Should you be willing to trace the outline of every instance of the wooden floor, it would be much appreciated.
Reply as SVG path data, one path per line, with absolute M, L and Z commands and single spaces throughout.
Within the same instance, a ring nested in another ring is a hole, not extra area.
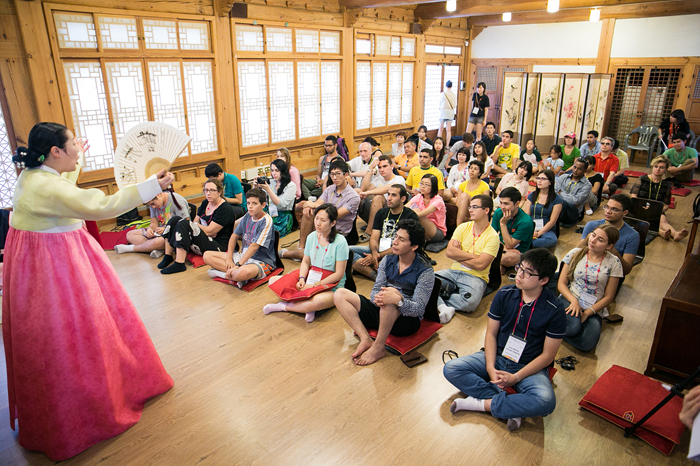
M 600 344 L 593 354 L 583 354 L 562 343 L 558 357 L 574 354 L 581 362 L 573 372 L 559 371 L 554 379 L 558 404 L 552 416 L 526 420 L 518 431 L 510 433 L 503 422 L 483 413 L 451 413 L 448 406 L 459 393 L 442 375 L 441 352 L 450 349 L 466 356 L 483 346 L 487 310 L 494 294 L 486 297 L 472 315 L 459 314 L 420 350 L 430 361 L 415 368 L 406 368 L 395 355 L 367 367 L 356 367 L 349 357 L 358 340 L 334 310 L 307 324 L 302 316 L 285 313 L 263 315 L 262 306 L 276 298 L 265 286 L 249 294 L 209 279 L 205 267 L 165 277 L 156 270 L 157 261 L 145 255 L 107 253 L 139 311 L 167 370 L 176 382 L 172 390 L 147 404 L 140 422 L 125 433 L 93 447 L 63 464 L 68 465 L 332 465 L 380 465 L 391 464 L 440 465 L 685 465 L 690 433 L 668 458 L 638 439 L 624 439 L 622 430 L 578 408 L 577 403 L 596 379 L 615 363 L 642 373 L 646 366 L 662 298 L 680 266 L 687 242 L 675 243 L 656 239 L 648 246 L 646 258 L 625 281 L 614 308 L 625 317 L 621 324 L 605 324 Z M 18 445 L 16 433 L 10 430 L 4 369 L 0 373 L 0 465 L 50 465 L 45 454 L 26 451 Z M 693 195 L 678 200 L 668 219 L 676 226 L 689 221 L 692 200 L 700 190 L 693 187 Z M 573 229 L 563 232 L 555 254 L 560 259 L 579 240 Z M 357 277 L 359 293 L 368 294 L 373 282 Z M 440 269 L 451 265 L 444 252 L 434 255 Z M 284 261 L 288 271 L 298 267 L 297 263 Z M 600 208 L 593 219 L 603 216 Z

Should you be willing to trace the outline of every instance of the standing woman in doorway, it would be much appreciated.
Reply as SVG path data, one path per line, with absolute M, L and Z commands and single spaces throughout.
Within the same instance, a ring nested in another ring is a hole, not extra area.
M 13 429 L 19 420 L 19 442 L 25 449 L 42 451 L 54 462 L 75 456 L 95 444 L 123 432 L 139 421 L 145 401 L 170 389 L 174 383 L 165 370 L 145 327 L 104 251 L 84 227 L 83 220 L 97 220 L 113 218 L 155 197 L 172 183 L 174 176 L 162 169 L 155 178 L 123 189 L 108 197 L 99 189 L 81 189 L 76 186 L 84 146 L 65 126 L 55 123 L 39 123 L 30 130 L 27 147 L 19 147 L 13 159 L 16 167 L 23 170 L 18 178 L 13 198 L 13 212 L 6 244 L 4 262 L 3 336 L 6 359 L 10 422 Z
M 440 94 L 439 105 L 439 125 L 437 134 L 437 138 L 442 136 L 443 125 L 445 127 L 447 144 L 449 144 L 451 140 L 451 127 L 455 116 L 456 102 L 456 96 L 452 89 L 453 83 L 449 79 L 445 84 L 444 92 Z M 437 161 L 434 165 L 438 166 Z
M 488 111 L 490 105 L 489 98 L 485 93 L 485 88 L 486 86 L 484 82 L 479 82 L 477 86 L 477 92 L 473 93 L 472 100 L 473 107 L 469 117 L 468 124 L 466 131 L 468 134 L 474 130 L 474 126 L 476 125 L 476 141 L 480 141 L 482 137 L 482 132 L 484 121 L 487 121 Z

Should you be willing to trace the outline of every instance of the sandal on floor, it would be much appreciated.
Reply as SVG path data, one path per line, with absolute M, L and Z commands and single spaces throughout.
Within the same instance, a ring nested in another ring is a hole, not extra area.
M 288 249 L 282 248 L 284 249 L 280 249 L 278 252 L 280 259 L 284 259 L 284 254 L 287 252 L 289 252 Z M 301 262 L 301 260 L 299 259 L 293 258 L 289 258 L 289 260 L 292 260 L 297 262 Z
M 370 240 L 370 236 L 366 233 L 361 233 L 363 234 L 359 235 L 358 243 L 365 243 L 369 241 Z

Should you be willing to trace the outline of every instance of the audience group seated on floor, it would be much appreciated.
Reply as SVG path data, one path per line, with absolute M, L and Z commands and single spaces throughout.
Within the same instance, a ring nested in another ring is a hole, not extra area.
M 614 139 L 589 130 L 584 144 L 577 148 L 577 135 L 569 132 L 563 142 L 542 153 L 531 138 L 521 150 L 510 130 L 496 135 L 494 122 L 487 122 L 481 141 L 468 132 L 458 141 L 430 140 L 424 125 L 412 137 L 399 131 L 388 155 L 371 136 L 359 145 L 359 155 L 349 160 L 339 154 L 337 137 L 327 136 L 316 170 L 302 177 L 285 147 L 278 149 L 270 166 L 270 178 L 260 177 L 244 189 L 242 181 L 213 164 L 206 168 L 205 199 L 191 216 L 184 197 L 166 190 L 149 202 L 150 226 L 127 233 L 128 245 L 117 245 L 116 253 L 142 252 L 161 259 L 158 266 L 163 274 L 185 272 L 187 254 L 199 255 L 210 266 L 209 275 L 243 289 L 249 282 L 266 281 L 281 300 L 261 307 L 265 315 L 284 311 L 302 314 L 310 324 L 318 313 L 335 308 L 361 341 L 351 357 L 357 365 L 369 365 L 384 357 L 388 337 L 413 336 L 433 304 L 443 326 L 458 312 L 472 313 L 487 293 L 496 291 L 489 313 L 483 351 L 447 362 L 443 375 L 468 397 L 455 400 L 451 410 L 484 411 L 507 421 L 508 430 L 518 429 L 523 417 L 546 416 L 555 409 L 555 398 L 547 372 L 562 341 L 583 352 L 594 351 L 600 339 L 602 325 L 626 276 L 635 268 L 640 242 L 645 242 L 632 218 L 637 199 L 660 203 L 659 217 L 650 221 L 650 229 L 666 240 L 681 241 L 689 231 L 671 226 L 664 212 L 671 207 L 671 190 L 692 178 L 699 161 L 696 150 L 686 146 L 686 133 L 670 134 L 671 147 L 652 161 L 650 173 L 639 177 L 626 195 L 617 190 L 631 181 L 624 173 L 629 167 L 628 156 Z M 580 243 L 561 258 L 553 255 L 561 230 L 582 224 Z M 449 268 L 435 271 L 429 253 L 443 251 L 453 261 Z M 299 269 L 284 275 L 273 275 L 280 258 L 300 262 Z M 369 297 L 358 294 L 351 274 L 374 282 Z M 492 274 L 509 275 L 515 284 L 489 289 Z M 298 228 L 300 240 L 278 250 L 279 240 Z M 600 206 L 604 211 L 604 219 L 586 221 Z M 518 396 L 505 396 L 511 386 Z

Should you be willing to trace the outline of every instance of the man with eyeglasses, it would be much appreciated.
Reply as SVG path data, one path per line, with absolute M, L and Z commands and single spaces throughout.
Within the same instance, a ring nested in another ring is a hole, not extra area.
M 601 174 L 605 182 L 602 189 L 603 197 L 608 197 L 616 192 L 617 186 L 613 181 L 617 175 L 620 164 L 619 160 L 612 152 L 613 147 L 615 140 L 610 137 L 603 137 L 600 144 L 601 148 L 600 152 L 594 155 L 596 161 L 595 164 L 595 171 Z
M 479 304 L 488 283 L 490 266 L 493 260 L 497 255 L 500 245 L 498 232 L 491 226 L 490 222 L 493 209 L 493 201 L 489 195 L 475 195 L 468 206 L 471 221 L 460 224 L 456 229 L 447 247 L 446 256 L 454 261 L 450 269 L 441 270 L 435 273 L 442 281 L 440 296 L 438 300 L 438 309 L 441 323 L 446 323 L 450 321 L 456 311 L 473 312 Z
M 632 202 L 630 196 L 620 193 L 612 195 L 608 202 L 604 207 L 604 219 L 591 221 L 587 223 L 582 234 L 582 238 L 577 247 L 582 248 L 588 244 L 588 237 L 596 228 L 605 223 L 615 226 L 619 231 L 620 236 L 614 247 L 610 252 L 616 255 L 620 260 L 622 264 L 624 275 L 629 274 L 632 269 L 640 241 L 640 237 L 638 232 L 623 221 L 623 219 L 632 208 Z
M 546 249 L 536 248 L 523 254 L 521 263 L 517 264 L 515 284 L 502 287 L 496 294 L 490 307 L 483 351 L 448 361 L 443 370 L 445 378 L 468 397 L 455 399 L 450 409 L 453 413 L 460 410 L 490 412 L 492 416 L 507 421 L 507 430 L 515 430 L 520 426 L 522 417 L 546 416 L 555 410 L 556 400 L 547 369 L 556 355 L 566 331 L 566 316 L 564 306 L 545 285 L 553 278 L 557 265 L 557 258 Z M 514 387 L 517 393 L 513 395 L 504 392 L 507 387 Z
M 329 175 L 333 183 L 323 191 L 322 195 L 314 202 L 308 201 L 298 204 L 295 211 L 300 227 L 298 249 L 289 251 L 285 249 L 280 249 L 280 257 L 299 261 L 303 259 L 307 236 L 315 230 L 314 221 L 314 212 L 317 207 L 325 203 L 333 204 L 338 209 L 338 216 L 336 227 L 339 233 L 346 237 L 351 232 L 357 214 L 360 198 L 358 194 L 348 183 L 349 166 L 344 160 L 334 160 L 330 165 Z
M 325 138 L 324 145 L 325 154 L 319 158 L 316 176 L 315 179 L 309 179 L 305 178 L 302 183 L 302 191 L 306 199 L 313 197 L 318 197 L 322 193 L 324 189 L 323 187 L 330 171 L 330 165 L 334 158 L 340 156 L 337 152 L 337 137 L 330 135 Z
M 587 161 L 583 158 L 578 158 L 572 166 L 571 172 L 564 173 L 556 179 L 555 186 L 556 193 L 560 195 L 563 200 L 563 204 L 560 223 L 562 227 L 568 228 L 576 224 L 582 217 L 583 210 L 592 188 L 591 184 L 585 176 L 585 173 L 589 165 Z
M 406 180 L 406 186 L 409 192 L 414 196 L 420 193 L 419 186 L 422 177 L 427 174 L 432 174 L 438 179 L 438 195 L 442 196 L 444 192 L 444 182 L 442 172 L 433 165 L 434 157 L 434 150 L 425 148 L 420 151 L 418 160 L 420 165 L 411 169 Z

